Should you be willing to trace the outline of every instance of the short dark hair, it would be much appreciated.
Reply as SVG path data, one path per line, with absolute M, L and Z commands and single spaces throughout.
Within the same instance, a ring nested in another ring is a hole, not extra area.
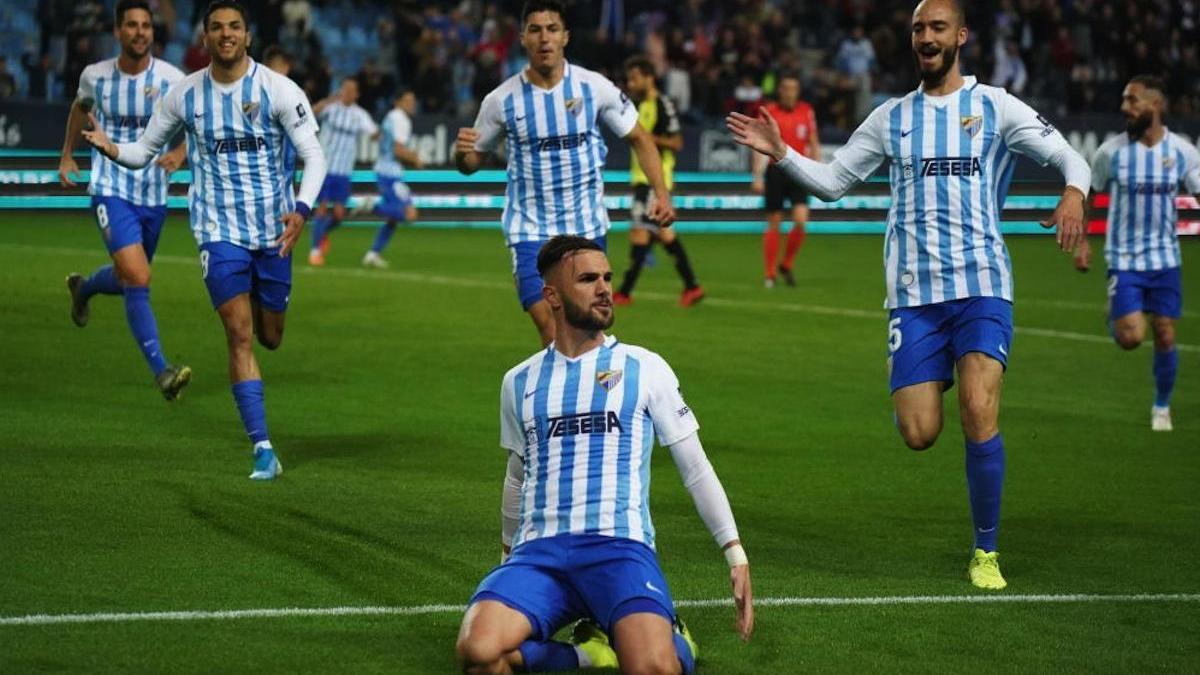
M 557 13 L 562 21 L 564 29 L 569 29 L 567 21 L 567 15 L 564 3 L 560 0 L 527 0 L 523 6 L 522 13 L 522 28 L 532 13 L 545 11 Z
M 598 251 L 604 254 L 604 249 L 595 241 L 576 235 L 557 235 L 547 241 L 540 250 L 537 257 L 537 268 L 540 276 L 544 279 L 557 265 L 565 257 L 584 250 Z
M 1165 97 L 1167 91 L 1165 81 L 1160 77 L 1153 75 L 1145 74 L 1141 74 L 1133 77 L 1129 80 L 1129 84 L 1139 84 L 1149 90 L 1154 90 Z
M 125 13 L 130 10 L 136 9 L 140 9 L 144 10 L 153 17 L 153 13 L 147 0 L 119 0 L 114 7 L 114 18 L 116 26 L 120 26 L 123 22 Z
M 654 77 L 656 74 L 654 66 L 649 59 L 641 55 L 635 55 L 628 58 L 624 63 L 624 71 L 637 70 L 643 75 Z
M 779 73 L 777 78 L 777 82 L 782 82 L 783 80 L 790 79 L 796 80 L 798 83 L 802 83 L 802 80 L 798 72 L 790 70 L 786 70 Z
M 238 12 L 241 16 L 244 23 L 249 27 L 249 20 L 246 8 L 241 3 L 236 0 L 212 0 L 209 4 L 204 14 L 203 26 L 206 32 L 211 15 L 216 11 L 222 9 L 232 9 Z
M 281 59 L 290 64 L 292 62 L 292 58 L 289 53 L 284 50 L 280 45 L 272 45 L 264 49 L 262 61 L 266 63 L 274 59 Z

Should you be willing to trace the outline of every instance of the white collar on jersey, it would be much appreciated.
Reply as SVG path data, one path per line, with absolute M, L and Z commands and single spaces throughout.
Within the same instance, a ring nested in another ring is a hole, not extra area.
M 549 89 L 543 89 L 537 85 L 532 83 L 526 76 L 526 72 L 529 67 L 528 63 L 525 67 L 521 68 L 519 75 L 522 81 L 536 88 L 546 92 L 552 92 L 560 88 L 565 81 L 570 77 L 571 71 L 571 66 L 569 62 L 564 59 L 564 67 L 563 78 L 555 85 Z
M 974 87 L 978 79 L 974 76 L 964 76 L 963 86 L 953 92 L 939 96 L 926 95 L 926 98 L 933 101 L 941 101 L 946 100 L 950 97 L 958 95 L 964 89 L 968 90 Z M 922 82 L 918 87 L 917 91 L 924 94 L 924 83 Z
M 242 86 L 243 80 L 248 77 L 253 78 L 257 71 L 258 63 L 248 56 L 249 65 L 243 76 L 230 83 L 221 83 L 212 78 L 211 69 L 211 64 L 205 68 L 205 77 L 210 80 L 214 89 L 224 94 L 229 93 Z
M 139 78 L 145 75 L 153 73 L 156 60 L 152 55 L 145 70 L 135 74 L 127 73 L 121 70 L 119 64 L 119 59 L 113 59 L 113 71 L 120 77 L 135 79 Z
M 594 348 L 575 357 L 570 357 L 557 350 L 555 341 L 551 343 L 547 346 L 547 350 L 568 361 L 572 362 L 576 362 L 587 358 L 598 353 L 603 348 L 610 349 L 618 343 L 617 337 L 607 334 L 601 344 Z

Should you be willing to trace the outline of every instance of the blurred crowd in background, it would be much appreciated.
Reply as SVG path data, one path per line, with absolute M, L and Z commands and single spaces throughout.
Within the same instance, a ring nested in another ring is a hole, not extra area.
M 630 54 L 647 54 L 657 68 L 662 89 L 674 99 L 686 120 L 706 121 L 735 109 L 751 110 L 773 93 L 780 72 L 798 72 L 822 125 L 851 130 L 879 102 L 916 86 L 909 39 L 912 0 L 567 0 L 571 33 L 568 58 L 622 82 L 621 64 Z M 325 97 L 341 77 L 357 73 L 362 93 L 360 105 L 379 117 L 399 86 L 415 89 L 422 112 L 473 116 L 480 98 L 524 64 L 519 37 L 520 0 L 440 2 L 436 0 L 245 0 L 254 22 L 252 54 L 279 44 L 293 59 L 292 75 L 314 101 Z M 1124 82 L 1135 73 L 1162 74 L 1169 83 L 1172 115 L 1200 118 L 1200 0 L 988 0 L 967 3 L 972 32 L 963 54 L 964 69 L 985 82 L 1006 87 L 1046 113 L 1061 116 L 1086 112 L 1116 112 Z M 31 0 L 0 5 L 0 98 L 70 99 L 85 65 L 117 53 L 111 33 L 113 0 Z M 149 0 L 155 10 L 157 55 L 190 71 L 207 66 L 199 22 L 207 0 Z

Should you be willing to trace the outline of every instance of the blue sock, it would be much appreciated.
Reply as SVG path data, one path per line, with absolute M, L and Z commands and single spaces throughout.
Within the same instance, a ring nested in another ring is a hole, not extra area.
M 1174 387 L 1177 369 L 1177 351 L 1173 346 L 1170 351 L 1164 352 L 1155 351 L 1153 359 L 1153 371 L 1156 387 L 1155 407 L 1167 407 L 1170 403 L 1170 398 Z
M 998 433 L 993 437 L 981 443 L 966 442 L 966 451 L 965 462 L 970 504 L 974 523 L 975 547 L 988 552 L 995 551 L 998 531 L 1005 464 L 1005 458 L 1002 435 Z
M 684 675 L 693 675 L 695 668 L 695 664 L 694 655 L 691 650 L 690 646 L 681 634 L 675 633 L 673 635 L 675 647 L 682 670 Z
M 329 227 L 332 220 L 332 216 L 326 215 L 327 216 L 317 217 L 313 219 L 311 231 L 312 243 L 312 249 L 318 248 Z
M 253 443 L 257 443 L 270 440 L 266 422 L 263 380 L 246 380 L 232 385 L 232 391 L 247 434 Z
M 85 280 L 81 287 L 81 291 L 85 299 L 97 294 L 118 295 L 122 294 L 123 290 L 112 265 L 105 265 L 97 270 Z
M 566 643 L 555 641 L 549 641 L 539 642 L 528 639 L 519 646 L 526 672 L 549 672 L 575 670 L 579 668 L 579 662 L 575 647 Z
M 396 229 L 397 225 L 396 221 L 388 220 L 379 230 L 372 246 L 371 250 L 377 253 L 381 253 L 390 241 Z
M 167 366 L 161 351 L 156 320 L 150 304 L 150 289 L 144 286 L 130 286 L 124 288 L 124 301 L 127 320 L 131 331 L 148 364 L 156 376 Z

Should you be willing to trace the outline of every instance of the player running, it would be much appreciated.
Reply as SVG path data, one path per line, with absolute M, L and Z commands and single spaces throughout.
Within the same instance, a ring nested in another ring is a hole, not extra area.
M 580 235 L 605 245 L 610 222 L 604 202 L 602 171 L 607 148 L 597 123 L 602 120 L 614 134 L 629 141 L 654 191 L 646 217 L 667 228 L 676 218 L 653 138 L 637 124 L 638 114 L 631 102 L 610 80 L 592 71 L 567 63 L 563 54 L 570 35 L 565 21 L 566 11 L 561 0 L 531 0 L 523 6 L 521 40 L 531 65 L 501 84 L 483 99 L 474 127 L 459 129 L 453 158 L 460 172 L 469 175 L 479 169 L 485 154 L 495 148 L 503 136 L 507 143 L 507 188 L 502 224 L 513 261 L 513 272 L 520 303 L 535 324 L 544 345 L 554 341 L 552 311 L 541 295 L 542 282 L 534 264 L 541 246 L 554 235 L 565 233 Z
M 752 191 L 764 195 L 764 207 L 767 213 L 767 227 L 763 237 L 764 273 L 764 287 L 775 288 L 777 271 L 788 286 L 795 286 L 793 267 L 795 258 L 805 239 L 806 233 L 805 227 L 809 216 L 808 192 L 802 185 L 789 179 L 766 155 L 756 153 L 752 157 Z M 815 161 L 821 161 L 821 151 L 815 115 L 811 105 L 799 98 L 801 86 L 799 76 L 793 73 L 783 73 L 778 81 L 778 100 L 765 106 L 765 112 L 774 119 L 785 143 L 799 153 Z M 783 261 L 779 261 L 780 228 L 784 211 L 785 198 L 791 207 L 793 225 L 788 235 Z
M 104 155 L 129 168 L 145 167 L 168 140 L 181 130 L 187 134 L 194 179 L 189 189 L 190 221 L 199 246 L 203 279 L 226 332 L 232 392 L 254 452 L 253 480 L 273 479 L 283 471 L 270 442 L 266 421 L 263 383 L 251 344 L 254 334 L 265 348 L 275 350 L 282 341 L 292 275 L 290 251 L 297 240 L 325 175 L 325 160 L 316 137 L 317 123 L 305 96 L 296 84 L 247 57 L 250 40 L 246 10 L 235 0 L 213 0 L 204 14 L 205 44 L 213 59 L 209 67 L 186 76 L 159 102 L 142 136 L 135 142 L 114 144 L 101 127 L 81 133 Z M 305 165 L 298 198 L 293 189 L 291 173 L 284 167 L 284 139 L 290 140 Z
M 611 269 L 598 241 L 563 234 L 548 240 L 537 257 L 536 268 L 544 280 L 543 296 L 555 322 L 555 342 L 506 373 L 501 390 L 501 445 L 509 454 L 502 501 L 502 546 L 506 560 L 482 580 L 462 621 L 456 649 L 464 672 L 554 671 L 619 665 L 624 672 L 692 673 L 696 649 L 675 611 L 670 592 L 654 552 L 655 531 L 649 513 L 649 470 L 654 437 L 669 450 L 697 509 L 728 561 L 740 635 L 748 641 L 754 622 L 749 568 L 726 494 L 699 441 L 696 417 L 682 398 L 675 373 L 659 355 L 604 334 L 613 323 Z M 559 629 L 578 618 L 598 622 L 599 630 L 584 623 L 574 645 L 551 640 Z M 599 629 L 613 637 L 611 648 Z
M 167 213 L 166 207 L 170 174 L 183 163 L 185 148 L 182 143 L 169 152 L 155 156 L 151 165 L 135 170 L 118 165 L 93 149 L 88 189 L 94 216 L 113 264 L 101 267 L 87 277 L 72 272 L 65 281 L 71 297 L 71 318 L 78 327 L 86 326 L 90 315 L 89 300 L 95 294 L 122 295 L 127 321 L 133 336 L 153 374 L 159 390 L 168 401 L 176 399 L 192 377 L 187 365 L 168 365 L 161 347 L 156 319 L 150 303 L 151 264 Z M 82 71 L 75 101 L 70 109 L 59 167 L 60 182 L 69 188 L 76 185 L 72 177 L 80 171 L 72 155 L 91 110 L 104 131 L 116 141 L 134 141 L 149 121 L 153 106 L 184 76 L 176 67 L 152 57 L 153 17 L 146 0 L 120 0 L 114 8 L 114 34 L 120 46 L 119 56 L 92 64 Z
M 650 193 L 650 184 L 635 154 L 631 159 L 630 173 L 633 190 L 630 227 L 631 263 L 613 300 L 616 305 L 631 305 L 633 289 L 656 239 L 674 257 L 676 269 L 684 283 L 684 288 L 678 304 L 688 308 L 704 298 L 704 292 L 697 281 L 686 252 L 674 228 L 663 228 L 646 216 Z M 682 127 L 672 101 L 657 90 L 653 65 L 645 57 L 635 56 L 627 60 L 624 66 L 627 87 L 638 108 L 639 124 L 650 134 L 660 154 L 664 181 L 668 190 L 672 188 L 675 153 L 683 149 Z
M 343 221 L 346 215 L 345 207 L 351 193 L 351 178 L 357 153 L 359 135 L 365 134 L 374 139 L 379 133 L 379 128 L 366 110 L 357 105 L 360 87 L 354 75 L 344 78 L 337 94 L 316 103 L 313 109 L 322 126 L 321 141 L 330 169 L 319 194 L 312 227 L 312 246 L 308 259 L 309 265 L 324 266 L 329 233 Z
M 1124 88 L 1121 109 L 1127 120 L 1127 133 L 1115 136 L 1101 145 L 1091 163 L 1093 191 L 1108 190 L 1111 198 L 1107 213 L 1105 255 L 1108 271 L 1109 320 L 1113 337 L 1121 348 L 1132 351 L 1142 343 L 1147 328 L 1143 313 L 1149 313 L 1154 342 L 1153 373 L 1156 393 L 1151 412 L 1151 428 L 1155 431 L 1172 431 L 1170 400 L 1175 383 L 1178 359 L 1175 344 L 1175 323 L 1182 313 L 1181 255 L 1177 235 L 1176 199 L 1181 181 L 1192 195 L 1200 195 L 1200 151 L 1162 124 L 1166 105 L 1164 82 L 1153 76 L 1136 76 Z M 1087 271 L 1090 264 L 1090 246 L 1085 238 L 1074 260 L 1080 271 Z
M 403 90 L 395 97 L 393 110 L 388 113 L 381 126 L 379 154 L 374 167 L 380 198 L 374 208 L 374 212 L 385 217 L 386 221 L 379 230 L 371 248 L 364 256 L 362 264 L 369 267 L 386 268 L 388 264 L 381 254 L 391 240 L 398 223 L 414 221 L 417 217 L 417 209 L 413 203 L 411 191 L 404 181 L 404 164 L 417 169 L 422 168 L 423 163 L 416 150 L 412 146 L 412 118 L 416 109 L 416 96 L 411 90 Z
M 958 52 L 967 39 L 966 17 L 958 0 L 924 0 L 913 10 L 911 44 L 923 84 L 905 97 L 888 101 L 869 116 L 829 164 L 820 164 L 787 147 L 773 118 L 761 111 L 757 120 L 735 113 L 726 120 L 737 142 L 774 157 L 783 171 L 825 200 L 835 200 L 872 174 L 885 159 L 889 162 L 892 205 L 888 215 L 884 252 L 887 291 L 889 370 L 897 426 L 908 447 L 919 450 L 932 446 L 943 427 L 943 392 L 953 384 L 955 369 L 960 379 L 959 400 L 966 448 L 965 464 L 976 546 L 968 570 L 973 585 L 989 589 L 1005 588 L 995 552 L 1006 456 L 998 424 L 1001 385 L 1012 337 L 1012 281 L 1008 253 L 1000 232 L 1000 215 L 1017 152 L 1055 168 L 1065 176 L 1067 186 L 1046 227 L 1057 227 L 1056 241 L 1064 251 L 1073 251 L 1083 236 L 1083 199 L 1091 177 L 1086 163 L 1047 120 L 1003 90 L 960 75 Z

